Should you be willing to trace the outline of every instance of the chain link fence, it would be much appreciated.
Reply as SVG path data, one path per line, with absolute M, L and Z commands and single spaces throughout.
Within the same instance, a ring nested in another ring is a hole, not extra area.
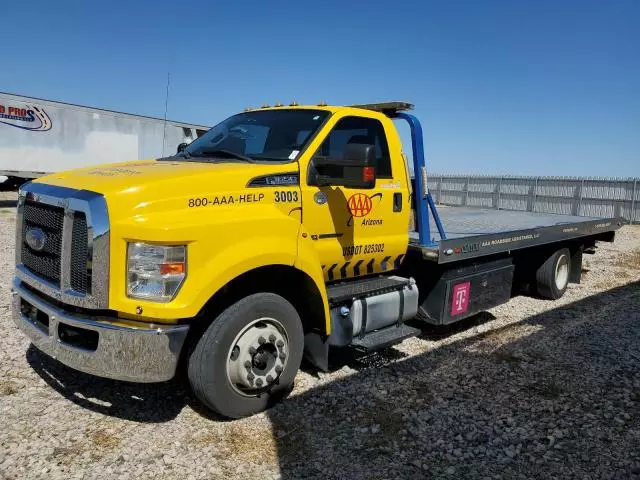
M 622 217 L 631 223 L 640 223 L 640 178 L 549 177 L 451 175 L 429 175 L 428 180 L 429 190 L 437 203 L 446 205 L 478 207 L 597 217 Z

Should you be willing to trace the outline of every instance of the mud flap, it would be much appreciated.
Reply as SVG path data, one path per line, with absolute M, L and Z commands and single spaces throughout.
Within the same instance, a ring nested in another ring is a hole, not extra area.
M 306 359 L 321 371 L 326 372 L 329 370 L 329 343 L 327 337 L 316 332 L 310 332 L 305 334 L 304 357 Z
M 581 284 L 582 264 L 584 246 L 580 245 L 576 250 L 572 251 L 571 256 L 569 283 Z

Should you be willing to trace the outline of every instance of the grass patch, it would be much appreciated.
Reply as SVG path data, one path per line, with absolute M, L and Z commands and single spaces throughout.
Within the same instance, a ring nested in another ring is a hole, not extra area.
M 221 456 L 226 458 L 231 456 L 240 460 L 250 462 L 260 461 L 269 464 L 278 464 L 279 456 L 289 450 L 298 451 L 306 446 L 307 442 L 305 430 L 292 424 L 290 429 L 279 433 L 278 438 L 274 438 L 272 430 L 263 426 L 253 426 L 243 421 L 224 423 L 220 430 L 209 432 L 195 438 L 195 442 L 202 445 L 215 445 L 220 448 Z
M 97 430 L 90 434 L 89 437 L 94 446 L 100 449 L 105 450 L 112 450 L 117 447 L 120 443 L 120 437 L 111 433 L 107 432 L 103 430 Z
M 81 444 L 75 443 L 74 445 L 67 447 L 54 447 L 52 454 L 47 459 L 54 461 L 59 465 L 64 464 L 68 464 L 70 461 L 79 456 L 85 451 L 86 447 L 82 446 Z
M 618 255 L 613 264 L 617 268 L 615 274 L 607 277 L 599 281 L 595 286 L 601 289 L 611 289 L 627 283 L 631 280 L 637 277 L 640 273 L 640 249 L 635 249 L 629 253 Z
M 395 411 L 398 405 L 394 403 L 376 399 L 373 403 L 362 407 L 366 421 L 366 426 L 379 425 L 380 430 L 380 434 L 373 437 L 377 440 L 382 439 L 385 443 L 392 438 L 397 438 L 401 430 L 405 428 L 405 424 L 401 414 Z M 417 395 L 421 395 L 420 391 L 416 391 Z
M 19 390 L 18 385 L 13 382 L 9 380 L 0 380 L 0 396 L 7 396 L 12 395 L 18 392 Z
M 551 400 L 556 399 L 566 391 L 560 386 L 556 383 L 552 381 L 542 381 L 529 385 L 529 389 L 538 395 L 546 399 Z
M 618 258 L 617 265 L 618 266 L 626 269 L 630 269 L 636 271 L 640 271 L 640 249 L 636 249 L 629 254 L 624 255 Z
M 506 351 L 497 351 L 492 353 L 495 360 L 502 363 L 506 363 L 513 366 L 518 366 L 523 360 L 522 358 L 510 352 Z
M 52 453 L 46 457 L 48 460 L 59 465 L 68 465 L 89 450 L 92 461 L 101 460 L 106 454 L 115 449 L 120 445 L 120 438 L 103 430 L 98 430 L 88 435 L 89 442 L 86 441 L 86 436 L 80 439 L 72 440 L 70 444 L 61 446 L 55 446 Z
M 415 393 L 417 398 L 422 398 L 427 404 L 433 399 L 433 395 L 432 386 L 428 382 L 416 381 L 411 385 Z

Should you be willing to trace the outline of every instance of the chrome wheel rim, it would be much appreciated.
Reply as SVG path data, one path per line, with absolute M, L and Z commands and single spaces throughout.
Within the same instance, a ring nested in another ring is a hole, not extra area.
M 278 383 L 279 379 L 287 364 L 289 352 L 287 335 L 285 329 L 278 320 L 268 317 L 263 317 L 253 321 L 245 327 L 235 338 L 228 352 L 227 359 L 227 377 L 232 387 L 240 394 L 246 396 L 257 396 L 267 391 L 274 385 Z
M 563 290 L 566 286 L 568 282 L 569 266 L 567 255 L 562 254 L 559 258 L 556 264 L 555 273 L 555 283 L 558 290 Z

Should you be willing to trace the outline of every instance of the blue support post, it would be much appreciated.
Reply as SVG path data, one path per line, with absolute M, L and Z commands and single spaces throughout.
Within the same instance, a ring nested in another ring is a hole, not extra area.
M 426 167 L 423 144 L 423 136 L 421 124 L 417 118 L 410 114 L 402 112 L 397 112 L 395 117 L 404 119 L 410 125 L 413 157 L 414 173 L 416 185 L 416 190 L 414 193 L 418 227 L 419 241 L 421 246 L 434 246 L 438 244 L 431 238 L 429 216 L 429 209 L 431 211 L 441 239 L 447 239 L 434 202 L 427 188 L 426 181 Z
M 441 220 L 437 211 L 435 203 L 429 191 L 427 194 L 427 202 L 431 211 L 433 217 L 440 236 L 442 240 L 446 239 L 446 234 L 442 225 Z

